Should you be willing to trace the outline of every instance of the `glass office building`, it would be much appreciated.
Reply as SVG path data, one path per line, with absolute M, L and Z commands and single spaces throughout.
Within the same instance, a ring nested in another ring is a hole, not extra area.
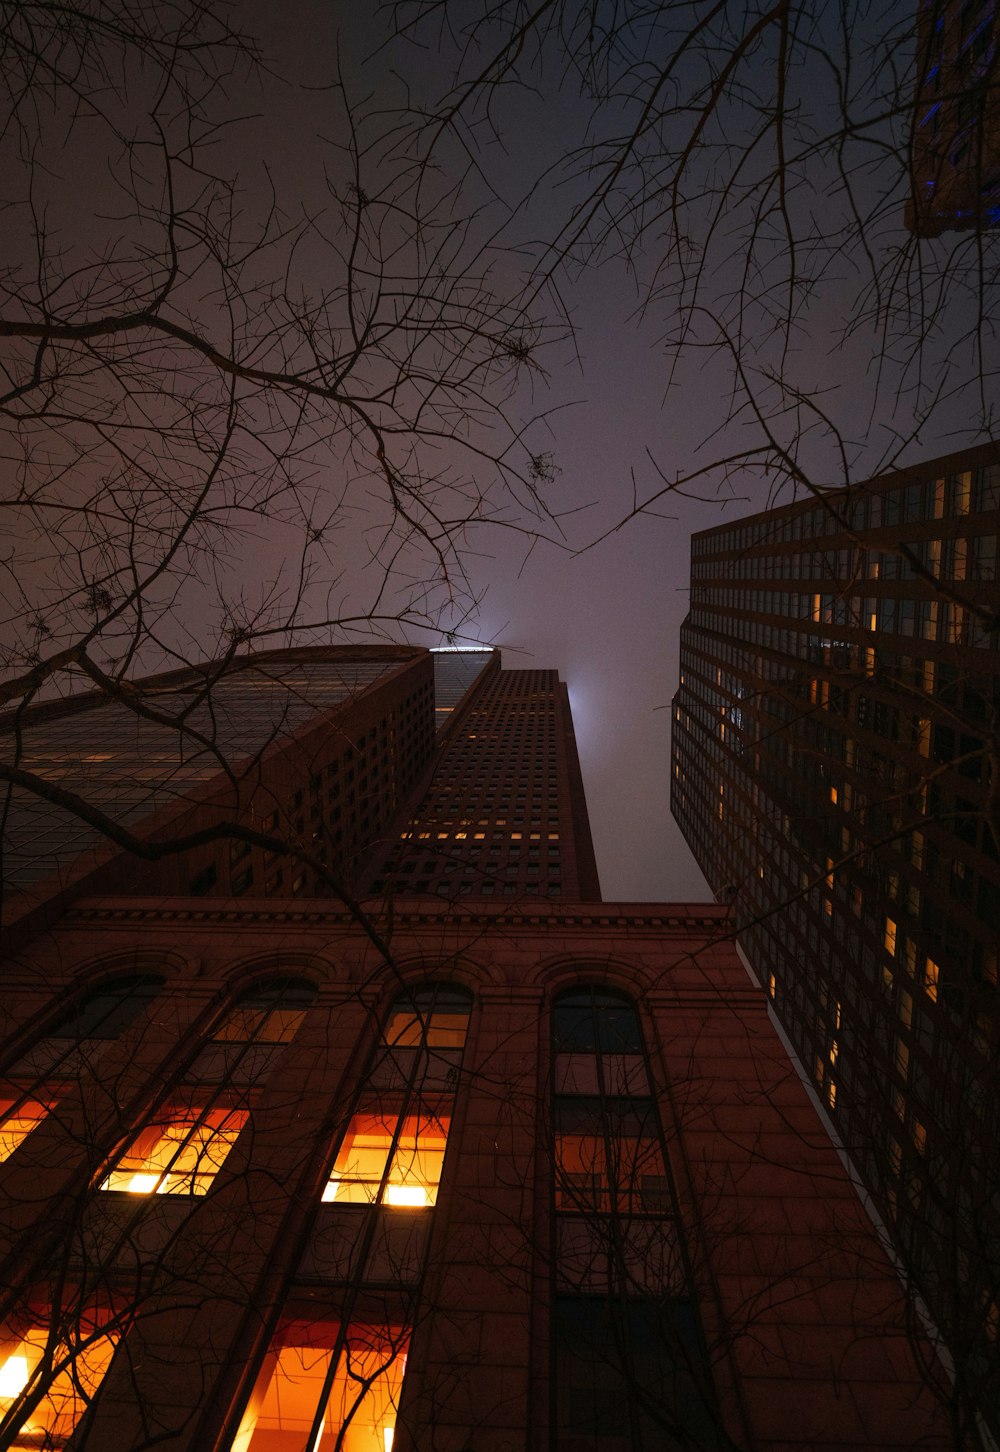
M 671 808 L 719 900 L 728 906 L 742 946 L 935 1316 L 964 1374 L 981 1386 L 982 1401 L 995 1407 L 1000 1274 L 998 1201 L 997 986 L 1000 931 L 1000 818 L 998 799 L 1000 449 L 993 445 L 704 531 L 693 539 L 690 611 L 682 630 L 681 681 L 674 703 Z

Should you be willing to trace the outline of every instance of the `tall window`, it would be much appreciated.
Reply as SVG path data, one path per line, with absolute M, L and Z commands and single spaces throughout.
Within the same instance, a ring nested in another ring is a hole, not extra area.
M 0 1328 L 0 1446 L 18 1449 L 43 1449 L 54 1452 L 65 1447 L 108 1369 L 120 1332 L 107 1308 L 84 1310 L 64 1331 L 54 1330 L 46 1315 L 28 1323 Z
M 222 1083 L 260 1086 L 274 1068 L 299 1030 L 306 1013 L 316 999 L 316 988 L 311 984 L 295 979 L 282 979 L 252 991 L 229 1010 L 215 1027 L 185 1077 L 189 1083 Z
M 9 1094 L 0 1097 L 0 1162 L 5 1161 L 41 1121 L 53 1106 L 51 1101 L 44 1102 L 27 1095 Z
M 281 980 L 248 994 L 224 1015 L 184 1075 L 183 1102 L 168 1104 L 136 1137 L 101 1184 L 100 1189 L 139 1195 L 205 1196 L 249 1118 L 253 1097 L 295 1035 L 317 992 L 313 985 L 295 980 Z
M 11 1078 L 23 1081 L 45 1076 L 47 1080 L 74 1077 L 85 1063 L 91 1062 L 107 1043 L 120 1035 L 157 994 L 164 981 L 160 976 L 145 975 L 118 980 L 94 989 L 63 1015 L 7 1072 Z
M 288 1323 L 269 1355 L 232 1448 L 232 1452 L 331 1452 L 391 1452 L 406 1362 L 407 1332 L 405 1328 L 354 1324 L 345 1329 L 330 1321 Z
M 556 1285 L 552 1331 L 553 1364 L 552 1445 L 554 1452 L 661 1452 L 676 1447 L 711 1449 L 719 1445 L 711 1379 L 696 1312 L 670 1168 L 657 1108 L 651 1090 L 638 1015 L 625 995 L 587 986 L 561 995 L 553 1008 L 553 1165 L 556 1232 Z
M 166 1112 L 138 1135 L 99 1187 L 103 1190 L 143 1195 L 164 1194 L 200 1196 L 206 1194 L 249 1117 L 249 1111 L 227 1107 L 191 1107 Z
M 6 1078 L 0 1081 L 0 1163 L 10 1157 L 58 1102 L 62 1086 L 75 1079 L 86 1065 L 95 1063 L 104 1048 L 121 1034 L 158 992 L 164 980 L 152 975 L 121 979 L 94 989 L 55 1020 L 54 1024 L 7 1071 Z
M 364 1092 L 341 1143 L 322 1198 L 344 1204 L 374 1204 L 415 1210 L 433 1207 L 437 1198 L 472 998 L 466 991 L 432 983 L 400 995 L 390 1009 Z

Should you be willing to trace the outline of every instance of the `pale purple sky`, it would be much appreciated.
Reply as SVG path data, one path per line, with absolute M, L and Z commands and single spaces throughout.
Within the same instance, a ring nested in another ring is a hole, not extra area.
M 503 648 L 506 664 L 556 668 L 569 687 L 605 899 L 705 901 L 709 891 L 668 812 L 670 702 L 678 682 L 678 633 L 687 608 L 691 532 L 767 506 L 765 485 L 737 482 L 726 499 L 673 498 L 661 507 L 667 517 L 638 518 L 582 554 L 541 545 L 526 558 L 522 536 L 482 527 L 471 537 L 470 576 L 483 601 L 480 617 L 467 634 Z M 632 507 L 634 482 L 646 494 L 656 482 L 650 454 L 665 472 L 686 471 L 755 440 L 745 420 L 726 425 L 729 400 L 725 373 L 695 353 L 669 390 L 661 336 L 669 320 L 655 312 L 636 322 L 637 287 L 624 268 L 612 262 L 568 282 L 578 354 L 567 348 L 546 355 L 549 379 L 524 400 L 525 412 L 551 410 L 548 424 L 532 437 L 561 471 L 545 495 L 555 512 L 588 506 L 567 522 L 569 544 L 579 549 L 622 520 Z M 323 92 L 315 90 L 338 62 L 353 94 L 388 104 L 394 67 L 420 92 L 445 73 L 434 51 L 372 52 L 388 11 L 378 9 L 350 18 L 317 0 L 280 14 L 260 4 L 248 7 L 280 69 L 302 81 L 306 90 L 269 91 L 263 137 L 280 162 L 282 181 L 307 187 L 319 154 L 307 135 L 322 128 Z M 877 468 L 892 445 L 891 423 L 907 431 L 908 419 L 873 419 L 870 408 L 873 344 L 862 331 L 838 354 L 831 343 L 848 318 L 854 294 L 834 280 L 814 314 L 813 333 L 793 366 L 796 378 L 822 398 L 868 471 Z M 505 110 L 498 100 L 501 134 L 484 157 L 498 186 L 514 197 L 540 159 L 579 142 L 588 112 L 578 96 L 550 73 L 548 85 Z M 522 225 L 544 231 L 566 199 L 541 189 Z M 821 442 L 806 457 L 821 482 L 836 482 L 836 453 Z M 927 430 L 910 458 L 947 448 Z

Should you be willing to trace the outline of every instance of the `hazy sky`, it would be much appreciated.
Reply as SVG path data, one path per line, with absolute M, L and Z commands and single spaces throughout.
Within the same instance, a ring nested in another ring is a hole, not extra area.
M 641 489 L 654 479 L 647 448 L 665 469 L 687 465 L 701 439 L 717 425 L 710 380 L 697 378 L 666 408 L 666 369 L 656 347 L 657 319 L 644 326 L 629 318 L 636 306 L 635 283 L 615 264 L 579 279 L 572 297 L 578 359 L 569 346 L 542 356 L 551 374 L 521 403 L 525 413 L 549 411 L 549 422 L 535 433 L 536 447 L 551 452 L 558 474 L 545 496 L 556 514 L 571 510 L 564 548 L 541 544 L 526 556 L 524 535 L 482 527 L 471 536 L 469 566 L 472 583 L 483 598 L 479 621 L 467 629 L 503 649 L 505 665 L 556 668 L 569 687 L 602 886 L 605 899 L 701 901 L 709 897 L 707 886 L 670 815 L 668 783 L 670 702 L 677 685 L 678 632 L 687 607 L 689 534 L 722 518 L 719 504 L 680 499 L 665 507 L 671 518 L 636 519 L 593 548 L 580 550 L 626 516 L 633 503 L 633 471 Z M 269 91 L 268 139 L 286 163 L 283 179 L 301 175 L 305 186 L 318 153 L 303 144 L 303 136 L 324 106 L 321 95 Z M 384 82 L 381 62 L 357 63 L 372 41 L 372 22 L 362 36 L 341 34 L 339 50 L 324 6 L 305 7 L 318 21 L 308 32 L 308 75 L 315 81 L 326 57 L 338 56 L 356 96 Z M 585 113 L 574 95 L 557 95 L 513 118 L 506 167 L 541 118 L 541 143 L 556 153 L 560 133 L 569 137 Z M 284 72 L 303 62 L 305 29 L 284 26 L 280 38 L 266 22 L 264 29 Z M 514 169 L 505 176 L 513 194 L 520 182 Z M 434 639 L 413 632 L 411 638 L 432 644 Z M 283 118 L 276 136 L 275 106 Z
M 915 272 L 902 225 L 905 172 L 877 89 L 852 94 L 853 204 L 865 206 L 864 257 L 834 245 L 839 149 L 812 149 L 807 127 L 826 123 L 837 78 L 820 61 L 843 12 L 817 2 L 795 10 L 805 31 L 788 79 L 802 112 L 805 163 L 783 200 L 788 222 L 807 240 L 798 293 L 787 290 L 782 212 L 768 186 L 765 143 L 724 192 L 713 193 L 698 168 L 675 228 L 661 217 L 663 138 L 653 138 L 646 160 L 653 180 L 634 274 L 619 258 L 574 251 L 535 310 L 545 321 L 538 337 L 470 326 L 465 294 L 448 345 L 472 335 L 477 366 L 509 386 L 505 420 L 454 392 L 435 415 L 441 380 L 440 330 L 422 334 L 419 385 L 399 385 L 404 420 L 417 392 L 436 432 L 419 440 L 420 489 L 453 525 L 468 505 L 436 481 L 460 464 L 493 521 L 467 531 L 463 560 L 478 613 L 427 613 L 466 640 L 500 645 L 507 664 L 556 668 L 570 688 L 603 889 L 607 899 L 700 901 L 708 891 L 668 813 L 670 702 L 678 683 L 678 633 L 687 608 L 691 532 L 767 506 L 774 474 L 724 470 L 634 519 L 629 513 L 666 478 L 760 446 L 766 425 L 791 464 L 817 483 L 840 483 L 972 441 L 977 425 L 959 386 L 977 340 L 951 346 L 977 299 L 950 297 L 950 249 L 975 241 L 927 243 Z M 265 61 L 254 79 L 242 71 L 211 99 L 212 129 L 195 161 L 235 179 L 235 216 L 223 218 L 222 235 L 247 253 L 246 275 L 220 274 L 189 237 L 195 269 L 170 303 L 210 336 L 228 326 L 224 286 L 234 285 L 238 337 L 269 360 L 306 357 L 314 335 L 294 327 L 328 308 L 310 364 L 328 375 L 352 356 L 344 305 L 346 214 L 394 246 L 375 297 L 392 337 L 411 359 L 408 275 L 438 255 L 413 246 L 409 217 L 383 205 L 414 142 L 395 128 L 392 146 L 368 154 L 353 190 L 342 83 L 363 138 L 400 126 L 398 107 L 430 105 L 447 81 L 456 56 L 427 33 L 421 47 L 385 41 L 394 7 L 248 1 L 236 11 Z M 270 510 L 245 486 L 302 398 L 275 390 L 242 400 L 241 454 L 226 457 L 228 497 L 206 521 L 205 576 L 178 568 L 144 601 L 145 636 L 164 656 L 141 671 L 213 655 L 243 622 L 276 626 L 259 644 L 278 645 L 290 609 L 300 624 L 384 612 L 386 633 L 430 646 L 441 637 L 393 617 L 420 609 L 428 568 L 409 539 L 401 543 L 369 433 L 350 409 L 324 402 Z M 475 211 L 469 242 L 489 299 L 519 293 L 585 184 L 564 167 L 576 148 L 626 131 L 636 107 L 628 90 L 599 123 L 564 61 L 548 55 L 529 88 L 499 87 L 483 126 L 441 146 L 407 206 L 418 209 L 453 185 L 432 238 L 446 249 L 463 234 L 455 217 Z M 101 257 L 171 255 L 157 231 L 163 186 L 156 144 L 115 155 L 73 116 L 33 178 L 32 205 L 10 213 L 31 258 L 37 216 L 45 214 L 55 254 L 66 240 Z M 769 127 L 769 36 L 760 59 L 700 136 L 697 150 L 723 169 L 753 126 Z M 531 521 L 498 492 L 498 455 L 528 473 L 529 458 L 543 460 L 544 540 L 529 549 Z M 913 3 L 858 8 L 863 28 L 843 41 L 869 55 L 876 25 L 899 24 L 887 64 L 905 70 Z M 718 7 L 654 6 L 637 44 L 637 75 L 661 75 L 664 29 Z M 201 435 L 178 430 L 194 457 L 151 454 L 168 503 L 201 480 Z M 685 280 L 701 258 L 696 310 L 685 314 L 656 290 L 664 248 Z M 367 351 L 348 380 L 376 410 L 396 362 Z M 908 318 L 926 319 L 911 290 L 940 285 L 944 302 L 917 355 L 908 349 Z M 282 228 L 303 229 L 300 246 L 252 247 L 273 198 Z M 680 126 L 688 125 L 687 91 L 710 81 L 704 58 L 674 75 Z M 74 448 L 62 471 L 81 490 L 104 461 Z M 74 568 L 66 550 L 38 535 L 35 571 Z M 173 168 L 196 219 L 206 171 Z M 150 123 L 140 85 L 128 86 L 122 124 Z M 394 439 L 393 467 L 413 479 L 409 422 Z M 681 366 L 670 372 L 668 341 L 681 316 L 689 320 Z M 886 333 L 864 311 L 883 296 L 892 300 Z M 781 309 L 804 310 L 784 352 Z M 716 23 L 738 31 L 742 7 L 732 6 Z M 877 271 L 879 287 L 865 292 L 859 260 Z M 722 196 L 716 232 L 697 231 Z M 744 391 L 734 386 L 733 317 Z M 596 16 L 645 12 L 598 2 Z M 747 196 L 755 220 L 747 231 L 739 205 Z M 156 385 L 169 396 L 170 373 L 161 363 Z M 605 216 L 619 236 L 618 195 Z M 366 638 L 340 623 L 333 640 Z M 126 164 L 139 157 L 148 168 L 135 181 Z M 305 640 L 331 639 L 319 625 Z M 101 644 L 115 661 L 113 633 Z
M 712 355 L 690 355 L 687 368 L 668 391 L 665 351 L 660 341 L 671 320 L 656 308 L 637 321 L 637 284 L 622 265 L 613 262 L 575 275 L 563 295 L 572 310 L 576 344 L 541 355 L 549 376 L 520 401 L 524 412 L 549 410 L 547 424 L 534 432 L 535 446 L 550 452 L 559 474 L 545 492 L 553 511 L 580 510 L 566 521 L 567 548 L 542 545 L 526 555 L 523 536 L 483 527 L 470 538 L 469 574 L 484 603 L 471 633 L 503 648 L 506 663 L 557 668 L 569 686 L 604 895 L 608 899 L 703 901 L 709 892 L 668 811 L 669 705 L 677 685 L 678 633 L 687 607 L 691 532 L 767 506 L 767 487 L 749 478 L 720 499 L 672 498 L 662 506 L 665 516 L 636 518 L 592 548 L 577 552 L 623 519 L 656 480 L 649 454 L 667 474 L 745 446 L 753 432 L 743 420 L 727 425 L 727 380 Z M 318 88 L 338 64 L 352 96 L 379 105 L 398 97 L 400 76 L 418 99 L 431 93 L 448 71 L 435 48 L 376 50 L 389 10 L 348 18 L 318 0 L 280 13 L 259 6 L 248 10 L 279 70 L 303 86 L 268 88 L 263 138 L 279 160 L 285 187 L 301 176 L 304 189 L 320 155 L 310 134 L 323 130 L 324 106 L 335 132 L 336 106 Z M 855 455 L 880 464 L 894 436 L 870 410 L 873 342 L 863 334 L 842 342 L 854 296 L 832 280 L 796 363 L 804 385 L 835 409 Z M 535 93 L 496 103 L 498 133 L 482 155 L 493 182 L 511 199 L 526 188 L 531 170 L 581 140 L 590 110 L 553 68 Z M 546 231 L 565 206 L 566 194 L 541 187 L 518 222 L 522 234 Z M 821 439 L 812 458 L 822 482 L 835 482 L 836 457 Z M 917 454 L 941 450 L 931 428 L 924 429 Z M 902 218 L 898 207 L 888 217 L 890 242 Z M 743 265 L 738 245 L 728 265 Z

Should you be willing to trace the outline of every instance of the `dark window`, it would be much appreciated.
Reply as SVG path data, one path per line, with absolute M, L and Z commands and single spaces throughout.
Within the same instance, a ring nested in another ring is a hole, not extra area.
M 554 1046 L 557 1053 L 603 1053 L 616 1054 L 642 1053 L 642 1042 L 640 1028 L 634 1008 L 624 997 L 599 989 L 587 988 L 562 995 L 555 1005 L 553 1021 Z
M 117 981 L 94 990 L 58 1019 L 56 1024 L 7 1072 L 18 1079 L 32 1078 L 44 1073 L 51 1077 L 67 1077 L 78 1072 L 83 1064 L 90 1062 L 93 1050 L 85 1047 L 99 1041 L 110 1041 L 118 1038 L 159 991 L 164 980 L 157 976 L 145 975 Z
M 197 873 L 189 882 L 189 895 L 206 895 L 217 883 L 217 870 L 215 864 L 210 864 Z
M 670 1448 L 710 1449 L 721 1445 L 711 1408 L 714 1400 L 695 1314 L 688 1300 L 620 1300 L 616 1297 L 557 1296 L 554 1309 L 555 1452 L 664 1452 Z
M 650 1095 L 639 1019 L 631 1002 L 622 994 L 588 985 L 559 996 L 553 1009 L 553 1176 L 558 1280 L 563 1292 L 553 1304 L 552 1368 L 554 1379 L 550 1446 L 553 1452 L 659 1452 L 687 1447 L 707 1452 L 722 1445 L 709 1366 L 688 1277 L 672 1180 L 655 1101 Z
M 56 1028 L 50 1031 L 50 1037 L 60 1038 L 109 1040 L 117 1038 L 137 1015 L 140 1009 L 156 995 L 163 981 L 160 977 L 147 976 L 118 982 L 96 990 L 85 998 Z

